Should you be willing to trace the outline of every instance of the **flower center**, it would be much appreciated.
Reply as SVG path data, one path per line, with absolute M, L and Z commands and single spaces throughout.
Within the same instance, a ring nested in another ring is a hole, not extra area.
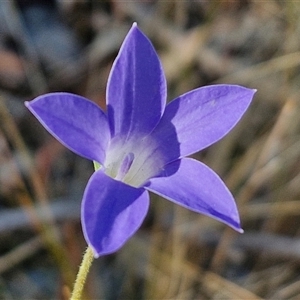
M 120 165 L 118 172 L 115 178 L 117 180 L 121 181 L 123 180 L 125 176 L 128 172 L 134 160 L 134 154 L 131 152 L 129 152 L 124 158 Z
M 113 141 L 107 153 L 105 164 L 105 173 L 109 176 L 115 179 L 123 182 L 134 187 L 141 187 L 151 178 L 158 175 L 160 173 L 163 159 L 161 154 L 157 147 L 157 143 L 153 140 L 149 138 L 143 138 L 129 141 L 123 144 L 121 140 L 117 141 Z

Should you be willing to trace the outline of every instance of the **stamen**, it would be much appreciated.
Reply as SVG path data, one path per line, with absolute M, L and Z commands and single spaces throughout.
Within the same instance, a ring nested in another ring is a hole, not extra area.
M 134 154 L 131 152 L 129 152 L 124 158 L 122 162 L 118 171 L 118 173 L 116 177 L 114 178 L 117 180 L 122 181 L 125 176 L 128 172 L 133 162 L 134 158 Z

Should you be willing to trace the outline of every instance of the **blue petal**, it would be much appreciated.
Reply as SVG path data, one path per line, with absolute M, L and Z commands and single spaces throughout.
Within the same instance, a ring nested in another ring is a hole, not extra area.
M 143 189 L 139 189 L 135 188 L 113 179 L 99 170 L 92 175 L 86 188 L 83 199 L 82 206 L 82 223 L 84 235 L 87 242 L 93 249 L 96 257 L 104 254 L 108 254 L 117 251 L 138 229 L 141 225 L 147 213 L 149 206 L 149 197 L 148 192 Z
M 105 154 L 110 138 L 110 132 L 106 115 L 97 105 L 83 97 L 68 93 L 51 93 L 38 97 L 30 102 L 25 103 L 28 108 L 48 131 L 58 140 L 72 151 L 88 159 L 96 161 L 103 165 L 105 158 Z
M 247 109 L 253 97 L 255 91 L 244 87 L 233 85 L 214 85 L 196 89 L 185 94 L 177 98 L 168 104 L 161 121 L 152 133 L 154 139 L 161 142 L 160 144 L 163 152 L 168 154 L 168 161 L 170 162 L 178 158 L 190 155 L 205 148 L 221 139 L 233 128 L 243 115 Z M 175 129 L 176 135 L 173 134 Z
M 242 233 L 238 211 L 233 197 L 223 182 L 218 175 L 205 165 L 193 159 L 186 158 L 176 161 L 167 165 L 161 176 L 163 177 L 152 178 L 145 188 L 164 197 L 173 202 L 191 210 L 214 218 L 230 226 L 236 230 Z
M 119 135 L 126 139 L 130 136 L 143 136 L 152 131 L 160 119 L 165 107 L 166 95 L 166 83 L 164 73 L 158 57 L 150 41 L 138 28 L 136 24 L 134 24 L 125 39 L 112 68 L 107 85 L 107 98 L 108 114 L 112 135 L 117 136 Z

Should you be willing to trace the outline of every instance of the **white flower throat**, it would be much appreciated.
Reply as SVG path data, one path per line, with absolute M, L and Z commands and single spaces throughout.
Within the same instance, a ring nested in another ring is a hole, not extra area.
M 140 139 L 130 140 L 125 143 L 113 141 L 112 142 L 108 150 L 104 166 L 105 168 L 105 173 L 109 176 L 115 179 L 123 182 L 134 187 L 139 187 L 146 183 L 149 179 L 158 175 L 161 170 L 160 166 L 162 165 L 162 157 L 155 141 L 148 137 Z
M 131 167 L 134 160 L 134 154 L 131 152 L 129 152 L 124 158 L 120 165 L 118 172 L 115 178 L 117 180 L 118 180 L 122 181 L 126 175 L 129 171 Z

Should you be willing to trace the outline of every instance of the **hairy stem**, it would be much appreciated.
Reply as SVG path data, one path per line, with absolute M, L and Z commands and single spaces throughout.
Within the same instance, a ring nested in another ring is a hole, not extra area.
M 88 274 L 94 258 L 93 250 L 89 247 L 88 247 L 83 257 L 83 259 L 79 269 L 70 300 L 78 300 L 82 299 L 82 296 L 84 287 L 86 280 Z

